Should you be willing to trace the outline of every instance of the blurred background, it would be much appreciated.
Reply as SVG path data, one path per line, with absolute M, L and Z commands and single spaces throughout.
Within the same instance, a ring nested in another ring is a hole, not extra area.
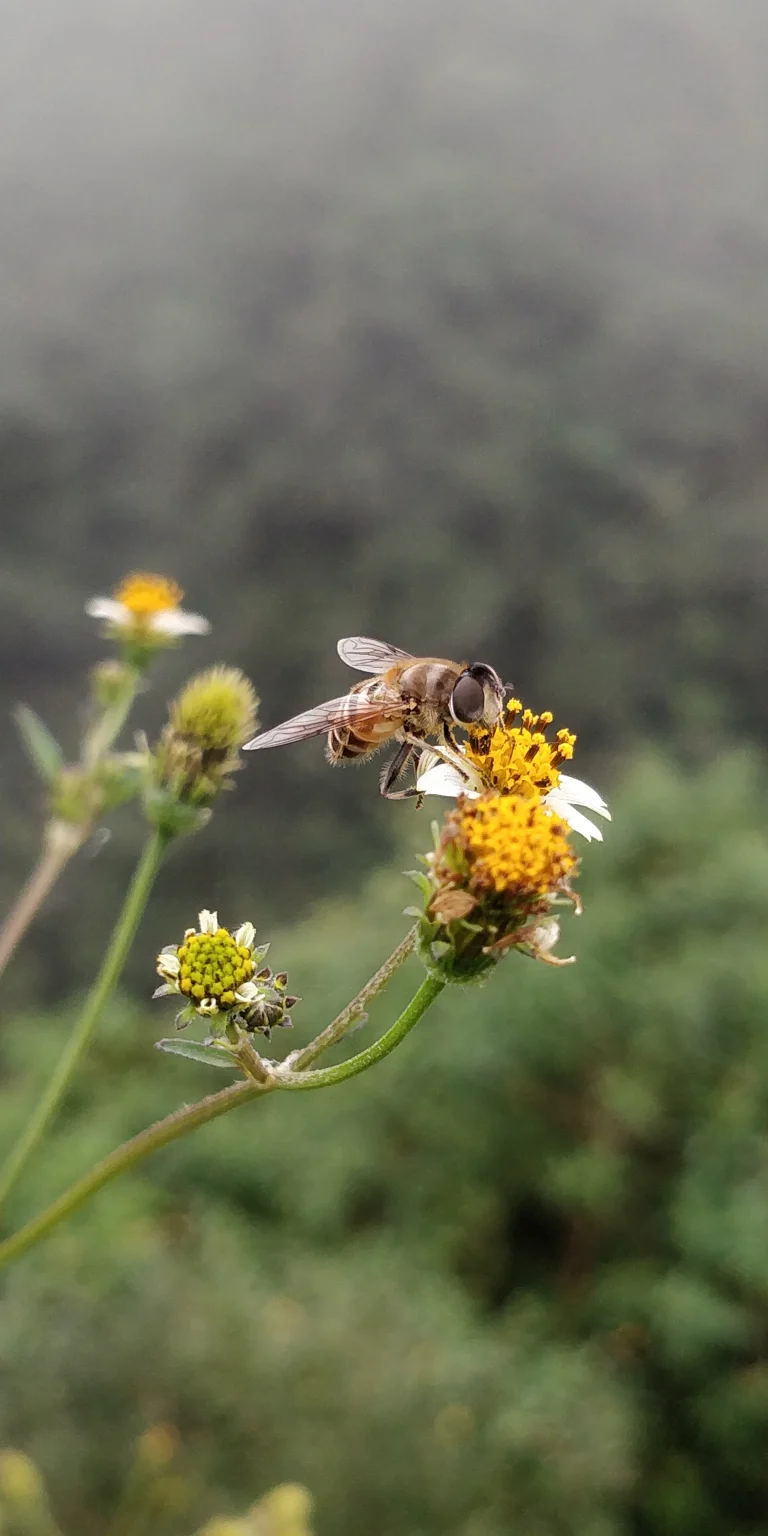
M 8 1274 L 0 1304 L 0 1440 L 35 1457 L 67 1531 L 104 1532 L 138 1436 L 162 1421 L 179 1436 L 178 1502 L 150 1530 L 184 1534 L 217 1509 L 240 1509 L 282 1480 L 310 1488 L 319 1536 L 758 1536 L 768 1508 L 768 808 L 765 595 L 768 576 L 768 14 L 760 0 L 420 0 L 223 0 L 214 10 L 196 0 L 26 0 L 0 17 L 0 570 L 2 897 L 8 907 L 38 848 L 42 798 L 9 722 L 24 699 L 75 752 L 85 672 L 106 650 L 82 605 L 137 567 L 176 577 L 214 632 L 161 659 L 136 722 L 154 732 L 179 681 L 214 660 L 239 664 L 256 682 L 265 726 L 347 687 L 335 639 L 362 631 L 415 651 L 490 660 L 529 702 L 578 732 L 576 770 L 610 796 L 615 822 L 583 859 L 584 917 L 563 938 L 580 963 L 560 973 L 513 956 L 484 989 L 445 997 L 398 1053 L 359 1083 L 251 1107 L 162 1154 Z M 400 874 L 427 845 L 433 811 L 379 801 L 376 764 L 332 772 L 315 743 L 251 759 L 207 831 L 176 850 L 162 875 L 116 1004 L 51 1143 L 19 1188 L 12 1215 L 19 1221 L 121 1138 L 212 1085 L 202 1069 L 152 1054 L 170 1016 L 149 1004 L 155 952 L 211 905 L 227 924 L 253 918 L 303 999 L 293 1039 L 304 1040 L 357 988 L 403 932 L 411 889 Z M 104 945 L 143 832 L 131 807 L 115 817 L 110 842 L 69 869 L 3 982 L 2 1123 L 10 1136 L 61 1041 Z M 384 1027 L 419 975 L 414 961 L 367 1026 Z

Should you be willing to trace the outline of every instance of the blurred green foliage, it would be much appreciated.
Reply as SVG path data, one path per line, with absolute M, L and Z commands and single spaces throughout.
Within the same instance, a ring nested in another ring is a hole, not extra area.
M 535 708 L 551 707 L 581 735 L 581 766 L 605 776 L 637 740 L 656 739 L 687 760 L 705 760 L 728 733 L 768 741 L 763 658 L 768 541 L 765 421 L 768 398 L 764 178 L 765 95 L 754 65 L 768 44 L 765 9 L 749 0 L 704 13 L 689 0 L 592 0 L 567 13 L 553 0 L 484 0 L 470 10 L 440 1 L 355 7 L 339 0 L 308 16 L 299 0 L 232 5 L 226 31 L 188 24 L 179 6 L 138 0 L 115 21 L 88 13 L 89 60 L 68 35 L 77 68 L 52 68 L 43 4 L 17 19 L 17 44 L 56 157 L 48 167 L 17 90 L 7 90 L 8 139 L 29 177 L 1 170 L 9 342 L 0 353 L 0 501 L 5 519 L 0 609 L 3 709 L 24 699 L 72 750 L 81 672 L 101 651 L 81 604 L 138 564 L 178 577 L 215 632 L 163 664 L 141 722 L 160 725 L 165 700 L 190 670 L 219 660 L 243 666 L 262 694 L 264 723 L 338 692 L 351 681 L 333 652 L 339 634 L 371 631 L 417 651 L 488 657 Z M 348 891 L 393 851 L 397 818 L 376 800 L 374 767 L 329 773 L 317 743 L 252 762 L 212 833 L 179 849 L 150 919 L 148 946 L 180 921 L 187 891 L 207 902 L 213 872 L 219 903 L 238 911 L 257 898 L 268 919 L 293 917 L 331 889 Z M 50 998 L 90 975 L 136 848 L 136 825 L 128 812 L 117 818 L 110 858 L 78 861 L 8 981 L 17 998 L 31 974 Z M 4 834 L 0 899 L 7 904 L 33 855 L 39 799 L 20 751 L 7 744 L 0 787 L 15 816 Z M 117 83 L 129 58 L 140 59 L 141 99 Z M 104 918 L 77 932 L 75 914 L 84 900 Z
M 351 5 L 350 0 L 231 0 L 220 19 L 197 1 L 141 0 L 110 8 L 41 0 L 2 18 L 0 373 L 0 709 L 29 704 L 73 753 L 79 733 L 83 674 L 105 651 L 81 605 L 138 566 L 176 576 L 215 629 L 162 661 L 132 721 L 155 734 L 182 679 L 216 660 L 243 667 L 260 691 L 265 725 L 350 683 L 333 650 L 339 634 L 368 631 L 417 651 L 488 658 L 526 699 L 580 733 L 576 772 L 617 793 L 606 845 L 584 854 L 585 917 L 565 926 L 580 963 L 560 974 L 512 957 L 483 991 L 447 995 L 377 1071 L 329 1094 L 276 1097 L 206 1129 L 119 1184 L 5 1279 L 0 1318 L 0 1444 L 22 1447 L 40 1466 L 63 1529 L 103 1536 L 148 1425 L 178 1424 L 188 1503 L 172 1535 L 247 1506 L 259 1489 L 298 1479 L 314 1492 L 321 1536 L 764 1536 L 766 1487 L 768 1203 L 768 783 L 766 779 L 765 596 L 768 567 L 768 274 L 765 184 L 767 11 L 761 0 L 702 6 L 698 0 L 489 0 Z M 361 985 L 399 935 L 410 887 L 394 873 L 428 845 L 428 814 L 379 803 L 375 767 L 330 772 L 316 743 L 250 761 L 208 830 L 174 850 L 140 934 L 126 984 L 48 1147 L 14 1197 L 19 1221 L 119 1140 L 205 1088 L 204 1072 L 151 1051 L 169 1016 L 136 1003 L 152 986 L 151 957 L 211 904 L 229 925 L 252 917 L 262 938 L 300 914 L 272 951 L 303 996 L 295 1034 L 308 1037 Z M 4 981 L 0 1118 L 9 1141 L 57 1051 L 106 940 L 142 836 L 135 808 L 125 808 L 64 877 Z M 9 905 L 37 850 L 41 792 L 10 733 L 0 761 L 0 905 Z M 386 1022 L 418 973 L 414 960 L 366 1028 Z
M 165 1422 L 150 1426 L 137 1439 L 125 1481 L 105 1530 L 109 1536 L 161 1536 L 177 1524 L 197 1490 L 177 1471 L 179 1444 L 175 1427 Z M 0 1525 L 5 1536 L 65 1536 L 57 1522 L 45 1482 L 35 1462 L 23 1452 L 9 1449 L 0 1450 Z M 302 1485 L 284 1483 L 273 1488 L 239 1517 L 215 1516 L 198 1531 L 196 1536 L 313 1536 L 311 1526 L 312 1498 Z
M 768 774 L 746 750 L 687 772 L 651 755 L 638 757 L 617 800 L 606 844 L 584 852 L 584 917 L 567 919 L 561 949 L 578 953 L 578 965 L 557 972 L 514 955 L 483 989 L 450 990 L 391 1059 L 361 1079 L 324 1094 L 276 1096 L 215 1123 L 118 1184 L 8 1274 L 0 1324 L 4 1376 L 0 1441 L 23 1446 L 44 1469 L 64 1527 L 96 1533 L 125 1473 L 127 1444 L 150 1422 L 178 1425 L 197 1518 L 245 1504 L 255 1485 L 299 1480 L 316 1495 L 318 1536 L 504 1536 L 620 1536 L 758 1536 L 765 1515 L 768 1412 L 765 1312 L 768 1236 L 765 1127 L 768 1104 Z M 16 1215 L 39 1205 L 114 1141 L 214 1084 L 202 1068 L 154 1056 L 151 1042 L 168 1028 L 163 1002 L 145 1010 L 116 1006 L 47 1152 L 15 1195 Z M 295 1035 L 308 1035 L 354 990 L 399 933 L 409 884 L 393 872 L 373 879 L 360 899 L 328 902 L 302 928 L 274 938 L 273 951 L 303 994 Z M 2 1121 L 12 1125 L 33 1058 L 54 1052 L 67 1015 L 28 1013 L 7 1030 Z M 419 973 L 414 959 L 375 1006 L 365 1036 L 388 1019 Z M 420 845 L 410 831 L 399 854 L 403 867 Z

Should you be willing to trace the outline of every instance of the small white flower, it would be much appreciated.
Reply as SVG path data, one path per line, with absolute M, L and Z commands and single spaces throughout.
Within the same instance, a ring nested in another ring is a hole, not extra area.
M 605 819 L 611 819 L 607 805 L 597 791 L 582 781 L 561 773 L 557 787 L 549 791 L 544 798 L 544 804 L 573 830 L 589 841 L 602 839 L 602 830 L 576 807 L 583 805 Z M 427 752 L 422 755 L 417 773 L 417 788 L 420 793 L 441 795 L 454 798 L 463 793 L 470 799 L 479 797 L 485 788 L 480 773 L 468 762 L 461 771 L 439 759 L 435 754 Z
M 179 605 L 183 594 L 177 585 L 163 577 L 145 573 L 140 573 L 129 577 L 117 587 L 112 597 L 95 597 L 86 604 L 85 612 L 90 616 L 104 621 L 112 628 L 129 635 L 154 635 L 158 640 L 175 638 L 188 634 L 207 634 L 211 625 L 203 616 L 185 611 Z
M 259 1030 L 268 1036 L 273 1027 L 291 1027 L 290 1009 L 300 999 L 287 993 L 287 973 L 274 974 L 267 968 L 260 969 L 269 945 L 255 945 L 255 930 L 252 923 L 244 922 L 234 933 L 220 927 L 216 910 L 202 909 L 198 916 L 198 929 L 186 929 L 181 946 L 166 946 L 157 957 L 157 969 L 161 982 L 153 994 L 156 998 L 176 994 L 182 998 L 185 1005 L 176 1020 L 178 1028 L 184 1028 L 197 1013 L 209 1020 L 220 1018 L 219 1034 L 232 1026 L 248 1032 Z M 216 1023 L 208 1025 L 216 1031 Z
M 151 632 L 169 637 L 175 637 L 187 634 L 208 634 L 211 627 L 209 621 L 202 616 L 179 609 L 167 609 L 148 615 L 144 621 Z M 86 615 L 103 620 L 120 629 L 131 630 L 136 627 L 136 615 L 124 604 L 106 597 L 94 597 L 85 606 Z

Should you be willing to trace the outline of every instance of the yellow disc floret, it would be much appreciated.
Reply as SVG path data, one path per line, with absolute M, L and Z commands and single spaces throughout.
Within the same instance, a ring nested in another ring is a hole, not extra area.
M 558 785 L 562 765 L 573 757 L 576 736 L 567 729 L 558 729 L 553 742 L 547 739 L 546 733 L 554 718 L 548 710 L 539 714 L 524 708 L 518 699 L 508 701 L 506 716 L 490 735 L 470 737 L 464 749 L 467 759 L 477 771 L 485 785 L 499 793 L 533 799 L 546 794 Z
M 549 813 L 538 798 L 529 800 L 519 796 L 501 796 L 489 793 L 477 800 L 462 800 L 454 814 L 453 834 L 465 857 L 467 868 L 466 889 L 478 899 L 490 891 L 516 902 L 546 897 L 562 888 L 577 861 L 568 841 L 569 829 L 563 821 Z
M 158 575 L 140 572 L 129 575 L 114 591 L 114 599 L 127 609 L 136 621 L 148 620 L 158 613 L 178 608 L 183 597 L 182 589 L 173 581 Z
M 233 935 L 222 926 L 211 932 L 188 932 L 182 945 L 176 952 L 179 965 L 177 990 L 197 1006 L 207 1001 L 210 1006 L 226 1009 L 235 1005 L 237 990 L 253 976 L 254 966 L 249 946 L 237 944 Z
M 291 1027 L 290 1009 L 300 1000 L 288 993 L 287 972 L 273 972 L 262 964 L 270 945 L 254 946 L 255 930 L 252 923 L 246 922 L 232 932 L 220 926 L 216 911 L 204 908 L 199 915 L 199 929 L 186 929 L 181 946 L 167 945 L 157 957 L 157 971 L 163 981 L 153 995 L 158 997 L 176 993 L 186 1000 L 186 1006 L 176 1018 L 177 1028 L 184 1028 L 196 1014 L 207 1018 L 215 1032 L 224 1033 L 232 1040 L 231 1030 L 260 1031 L 268 1036 L 274 1027 Z
M 552 905 L 569 900 L 578 910 L 578 900 L 568 884 L 578 862 L 569 842 L 569 827 L 536 795 L 531 798 L 488 790 L 477 798 L 462 795 L 435 834 L 434 850 L 426 857 L 427 877 L 415 877 L 426 898 L 424 913 L 419 919 L 419 950 L 428 968 L 450 982 L 479 979 L 506 951 L 516 948 L 552 964 L 565 963 L 550 954 L 560 933 L 556 920 L 549 915 Z

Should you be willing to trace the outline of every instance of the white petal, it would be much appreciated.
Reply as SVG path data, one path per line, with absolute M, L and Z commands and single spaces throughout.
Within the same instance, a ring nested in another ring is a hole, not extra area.
M 610 813 L 602 796 L 593 788 L 583 781 L 561 773 L 557 787 L 557 792 L 562 794 L 569 803 L 576 805 L 583 805 L 611 821 Z
M 561 818 L 573 831 L 577 832 L 589 841 L 595 840 L 602 841 L 603 835 L 601 830 L 577 809 L 570 804 L 568 800 L 561 796 L 559 790 L 551 790 L 545 798 L 544 803 L 551 812 Z
M 257 999 L 261 993 L 261 988 L 256 985 L 253 981 L 246 981 L 236 990 L 235 995 L 236 1000 L 242 1003 L 247 1004 L 251 1003 Z
M 542 920 L 534 929 L 530 942 L 533 948 L 539 953 L 550 953 L 554 948 L 560 939 L 560 924 L 553 916 Z
M 422 773 L 417 773 L 417 788 L 420 793 L 447 796 L 454 798 L 463 793 L 470 798 L 478 798 L 479 791 L 472 787 L 468 781 L 457 768 L 441 761 L 425 769 Z
M 211 628 L 210 622 L 201 615 L 185 612 L 184 610 L 172 608 L 155 612 L 149 621 L 151 629 L 158 633 L 173 636 L 178 636 L 186 634 L 207 634 Z
M 169 953 L 164 952 L 158 957 L 157 968 L 160 973 L 169 976 L 178 976 L 181 968 L 180 962 L 175 950 Z
M 249 922 L 244 922 L 233 935 L 236 946 L 243 946 L 252 949 L 255 937 L 255 929 L 253 924 Z
M 194 1005 L 198 1013 L 202 1015 L 218 1013 L 218 1004 L 215 998 L 205 998 Z
M 99 619 L 103 619 L 114 623 L 126 625 L 132 623 L 132 616 L 128 608 L 123 604 L 113 599 L 102 597 L 97 597 L 90 600 L 85 606 L 86 615 Z
M 215 934 L 219 926 L 217 912 L 206 909 L 204 909 L 198 914 L 199 928 L 199 933 Z

